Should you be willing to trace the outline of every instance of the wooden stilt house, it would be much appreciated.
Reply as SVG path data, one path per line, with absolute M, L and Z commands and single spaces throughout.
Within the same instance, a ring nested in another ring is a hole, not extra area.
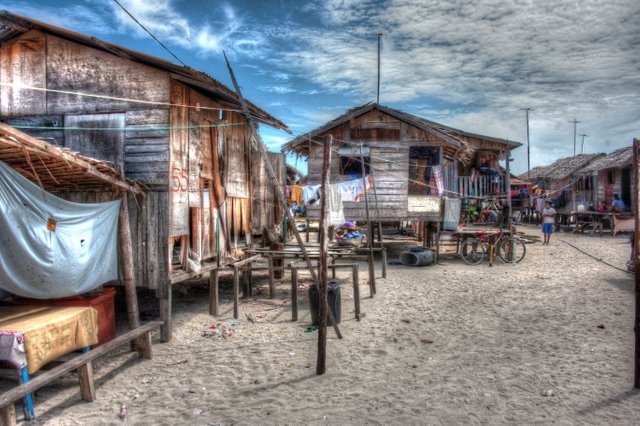
M 607 207 L 611 206 L 614 194 L 618 194 L 628 208 L 632 207 L 632 174 L 633 152 L 631 147 L 625 147 L 617 150 L 603 157 L 597 159 L 578 171 L 577 175 L 579 179 L 576 189 L 576 198 L 581 201 L 586 205 L 592 204 L 595 208 L 603 201 Z
M 0 119 L 35 137 L 103 161 L 141 183 L 145 189 L 144 197 L 129 200 L 134 251 L 135 281 L 138 286 L 154 290 L 160 300 L 161 314 L 166 323 L 162 333 L 163 340 L 170 340 L 171 294 L 172 284 L 194 277 L 216 267 L 216 260 L 230 250 L 252 243 L 252 234 L 281 221 L 276 207 L 269 207 L 268 192 L 260 177 L 263 166 L 252 153 L 249 130 L 234 92 L 209 76 L 196 70 L 60 28 L 5 12 L 0 13 Z M 258 122 L 277 128 L 287 128 L 284 124 L 249 102 L 250 113 Z M 64 188 L 65 197 L 77 201 L 97 201 L 109 195 L 102 193 L 76 192 L 71 185 Z M 279 163 L 284 183 L 284 158 L 276 153 L 272 158 Z
M 323 155 L 323 143 L 327 135 L 333 135 L 333 150 L 330 168 L 330 183 L 343 182 L 362 177 L 362 158 L 364 162 L 364 173 L 373 177 L 375 192 L 370 190 L 366 196 L 371 207 L 371 221 L 378 219 L 377 210 L 381 221 L 402 221 L 406 220 L 440 222 L 440 201 L 442 195 L 453 197 L 480 197 L 493 193 L 506 193 L 505 175 L 499 171 L 498 161 L 505 158 L 506 153 L 520 146 L 518 142 L 475 134 L 436 123 L 398 110 L 374 103 L 370 103 L 353 109 L 320 127 L 296 138 L 285 145 L 284 150 L 306 157 L 308 161 L 307 185 L 319 184 Z M 365 202 L 343 202 L 345 219 L 366 221 Z M 317 209 L 308 209 L 311 217 L 317 216 Z
M 550 165 L 535 167 L 528 172 L 528 180 L 532 183 L 534 194 L 537 190 L 541 197 L 553 200 L 555 208 L 559 215 L 563 216 L 563 224 L 570 213 L 576 211 L 579 204 L 585 201 L 584 197 L 590 197 L 589 193 L 592 189 L 592 180 L 584 180 L 579 175 L 583 169 L 604 156 L 604 154 L 581 154 L 573 157 L 561 158 Z M 526 173 L 519 177 L 526 180 Z M 538 210 L 541 205 L 537 204 Z

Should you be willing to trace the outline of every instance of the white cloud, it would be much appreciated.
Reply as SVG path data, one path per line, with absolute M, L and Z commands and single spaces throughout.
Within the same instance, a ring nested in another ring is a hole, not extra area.
M 550 0 L 527 2 L 505 0 L 444 2 L 436 0 L 417 1 L 408 0 L 369 1 L 363 0 L 332 0 L 324 3 L 320 13 L 325 25 L 297 31 L 298 48 L 282 54 L 285 63 L 328 92 L 345 94 L 355 100 L 367 101 L 375 99 L 376 81 L 376 32 L 383 32 L 381 102 L 405 109 L 407 101 L 428 100 L 433 104 L 406 110 L 461 128 L 493 136 L 525 141 L 524 113 L 518 109 L 529 105 L 534 108 L 531 121 L 532 166 L 573 153 L 573 126 L 567 122 L 575 117 L 581 122 L 578 132 L 590 134 L 585 144 L 589 151 L 608 150 L 630 144 L 632 134 L 639 134 L 640 68 L 637 58 L 640 34 L 635 23 L 640 19 L 640 2 L 632 0 L 561 2 Z M 436 106 L 447 104 L 448 113 L 432 113 Z M 518 167 L 521 171 L 526 165 L 518 154 Z
M 175 2 L 171 0 L 156 0 L 152 2 L 145 0 L 120 0 L 127 10 L 153 34 L 166 44 L 176 45 L 186 49 L 196 50 L 198 54 L 206 56 L 220 53 L 223 49 L 231 53 L 255 56 L 262 56 L 266 47 L 266 40 L 259 31 L 250 30 L 244 25 L 242 16 L 238 16 L 234 8 L 229 4 L 223 3 L 215 9 L 211 9 L 202 15 L 214 17 L 212 21 L 199 24 L 193 22 L 184 14 L 179 11 Z M 149 37 L 141 27 L 137 24 L 117 5 L 113 4 L 113 10 L 118 21 L 121 26 L 141 37 Z
M 80 4 L 64 6 L 63 9 L 57 5 L 50 6 L 38 5 L 36 6 L 30 3 L 21 1 L 14 1 L 9 4 L 1 7 L 13 13 L 53 25 L 69 29 L 78 32 L 100 37 L 113 34 L 114 23 L 109 17 L 110 13 L 107 6 L 100 4 L 92 5 L 91 7 Z

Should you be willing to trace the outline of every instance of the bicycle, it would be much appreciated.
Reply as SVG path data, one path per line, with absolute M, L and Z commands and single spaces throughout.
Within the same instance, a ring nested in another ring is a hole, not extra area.
M 465 239 L 460 247 L 460 253 L 464 262 L 470 265 L 477 265 L 481 263 L 484 258 L 488 255 L 491 266 L 496 249 L 498 255 L 503 262 L 515 264 L 520 262 L 526 256 L 526 247 L 523 241 L 519 238 L 504 233 L 501 227 L 498 231 L 492 232 L 483 230 L 476 233 L 474 237 Z

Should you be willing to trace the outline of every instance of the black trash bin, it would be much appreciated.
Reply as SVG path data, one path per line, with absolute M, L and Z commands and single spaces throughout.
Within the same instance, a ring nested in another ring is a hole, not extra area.
M 340 282 L 336 279 L 332 279 L 327 282 L 328 296 L 328 304 L 338 325 L 341 321 L 341 301 Z M 317 285 L 312 285 L 309 289 L 309 298 L 311 314 L 312 325 L 319 326 L 319 293 Z M 332 326 L 330 319 L 328 319 L 327 324 Z

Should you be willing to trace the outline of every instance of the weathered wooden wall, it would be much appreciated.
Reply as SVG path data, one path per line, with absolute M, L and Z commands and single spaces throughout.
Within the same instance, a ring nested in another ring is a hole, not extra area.
M 271 228 L 276 224 L 282 223 L 283 216 L 284 212 L 276 197 L 271 177 L 267 171 L 265 163 L 257 151 L 252 150 L 251 158 L 252 168 L 251 178 L 253 187 L 253 195 L 251 199 L 252 205 L 252 219 L 251 226 L 254 235 L 258 235 L 262 233 L 265 228 Z M 268 152 L 268 155 L 277 177 L 279 185 L 282 189 L 285 181 L 285 159 L 284 154 Z
M 0 81 L 47 89 L 48 91 L 1 87 L 0 92 L 0 117 L 12 125 L 29 127 L 21 129 L 34 136 L 110 163 L 128 177 L 142 182 L 149 195 L 130 207 L 137 263 L 141 266 L 137 283 L 155 289 L 167 280 L 171 262 L 169 251 L 174 237 L 187 238 L 183 241 L 201 260 L 214 256 L 216 248 L 227 250 L 220 226 L 225 221 L 232 243 L 241 245 L 251 241 L 252 189 L 249 132 L 242 114 L 220 110 L 220 105 L 207 95 L 173 79 L 168 72 L 39 31 L 31 31 L 0 45 Z M 264 208 L 265 215 L 259 220 L 279 220 Z M 215 200 L 221 200 L 223 207 L 219 213 Z M 82 96 L 74 93 L 84 93 L 96 96 Z

